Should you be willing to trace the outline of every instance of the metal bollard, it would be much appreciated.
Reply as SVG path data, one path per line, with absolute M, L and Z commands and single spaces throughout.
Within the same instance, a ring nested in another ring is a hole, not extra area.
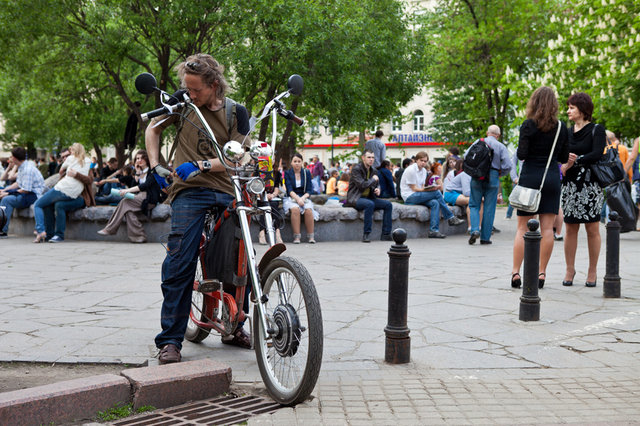
M 388 251 L 389 263 L 388 319 L 388 323 L 384 330 L 386 336 L 385 343 L 385 361 L 394 364 L 410 363 L 410 331 L 407 326 L 408 284 L 408 266 L 411 253 L 404 243 L 408 237 L 405 229 L 399 228 L 393 231 L 392 236 L 395 242 Z
M 619 216 L 617 212 L 611 211 L 609 217 L 610 221 L 606 226 L 606 273 L 604 278 L 603 291 L 604 298 L 621 298 L 621 289 L 619 271 L 620 232 L 621 226 L 618 220 Z
M 538 230 L 539 226 L 539 222 L 534 219 L 530 219 L 527 224 L 529 231 L 524 234 L 524 245 L 523 286 L 523 294 L 520 299 L 519 321 L 538 321 L 540 318 L 540 299 L 538 295 L 538 281 L 540 249 L 541 234 Z

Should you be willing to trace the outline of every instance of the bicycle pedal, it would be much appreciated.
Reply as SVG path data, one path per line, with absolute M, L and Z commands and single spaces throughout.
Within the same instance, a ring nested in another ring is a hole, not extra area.
M 204 280 L 199 280 L 197 287 L 193 290 L 203 293 L 209 293 L 219 291 L 221 287 L 221 282 L 216 279 L 208 279 Z

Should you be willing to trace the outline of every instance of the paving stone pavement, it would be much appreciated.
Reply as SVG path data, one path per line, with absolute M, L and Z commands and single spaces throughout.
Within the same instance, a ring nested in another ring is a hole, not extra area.
M 311 401 L 251 419 L 248 424 L 544 424 L 570 423 L 631 424 L 640 420 L 640 232 L 621 235 L 622 299 L 605 299 L 602 295 L 602 279 L 605 274 L 605 228 L 601 228 L 603 243 L 598 270 L 598 287 L 584 287 L 587 259 L 585 233 L 581 232 L 577 260 L 577 274 L 574 287 L 563 287 L 564 262 L 562 243 L 556 241 L 541 299 L 541 320 L 534 323 L 518 321 L 520 291 L 509 288 L 513 238 L 516 220 L 503 220 L 504 209 L 498 209 L 496 226 L 503 231 L 493 236 L 494 245 L 467 245 L 467 237 L 458 235 L 442 240 L 419 239 L 406 241 L 412 253 L 410 261 L 408 326 L 411 330 L 411 363 L 402 366 L 384 363 L 384 330 L 387 320 L 388 256 L 389 243 L 376 241 L 368 244 L 353 242 L 289 245 L 286 253 L 304 262 L 315 282 L 321 300 L 325 333 L 323 367 Z M 0 239 L 3 255 L 0 272 L 0 361 L 154 363 L 153 338 L 158 331 L 161 296 L 158 279 L 165 249 L 159 244 L 135 245 L 124 243 L 66 241 L 62 244 L 32 244 L 27 238 Z M 184 343 L 183 359 L 213 358 L 231 365 L 236 386 L 262 392 L 263 388 L 253 352 L 230 348 L 211 335 L 201 344 Z

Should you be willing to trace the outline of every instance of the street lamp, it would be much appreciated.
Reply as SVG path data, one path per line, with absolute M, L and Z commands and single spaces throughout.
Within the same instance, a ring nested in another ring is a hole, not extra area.
M 324 119 L 323 120 L 323 126 L 325 130 L 325 136 L 330 130 L 331 134 L 331 164 L 330 162 L 331 167 L 333 167 L 334 161 L 334 130 L 333 126 L 330 126 L 329 122 L 326 118 Z

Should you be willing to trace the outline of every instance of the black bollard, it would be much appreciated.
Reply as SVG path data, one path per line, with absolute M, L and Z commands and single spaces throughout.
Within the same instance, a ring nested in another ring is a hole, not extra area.
M 534 219 L 530 219 L 527 224 L 529 231 L 524 234 L 524 246 L 523 279 L 523 293 L 520 299 L 519 321 L 538 321 L 540 318 L 540 299 L 538 295 L 540 244 L 542 237 L 538 230 L 539 226 L 539 222 Z
M 619 272 L 619 262 L 620 232 L 621 226 L 618 220 L 619 216 L 617 212 L 611 211 L 609 217 L 610 221 L 606 226 L 606 273 L 604 279 L 603 292 L 604 298 L 621 298 L 621 288 Z
M 388 323 L 384 330 L 386 335 L 385 346 L 385 361 L 394 364 L 408 363 L 410 359 L 410 331 L 407 326 L 408 286 L 408 272 L 409 260 L 411 253 L 405 243 L 408 234 L 403 228 L 397 228 L 392 235 L 395 242 L 388 252 L 389 262 L 388 319 Z
M 0 208 L 0 229 L 2 229 L 6 223 L 6 215 L 5 208 L 6 207 L 2 206 Z

